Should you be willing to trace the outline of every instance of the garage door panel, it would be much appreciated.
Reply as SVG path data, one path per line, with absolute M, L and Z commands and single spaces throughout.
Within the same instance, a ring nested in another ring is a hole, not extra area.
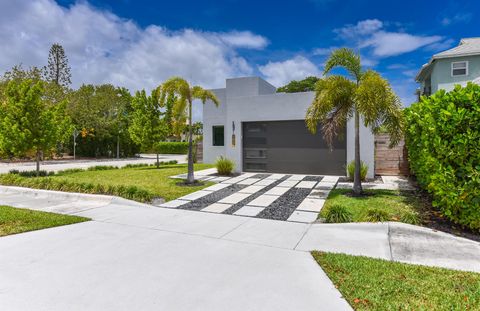
M 289 121 L 249 122 L 243 123 L 243 151 L 244 171 L 262 171 L 286 173 L 317 174 L 344 174 L 344 168 L 346 156 L 345 148 L 346 144 L 345 141 L 337 139 L 334 143 L 334 150 L 330 151 L 320 132 L 312 135 L 305 126 L 305 120 Z

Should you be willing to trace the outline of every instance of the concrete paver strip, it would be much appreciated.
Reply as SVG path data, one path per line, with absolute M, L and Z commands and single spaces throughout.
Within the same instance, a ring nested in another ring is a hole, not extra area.
M 217 213 L 221 213 L 223 212 L 232 206 L 232 204 L 214 203 L 202 209 L 202 211 L 207 212 Z
M 211 191 L 200 190 L 189 194 L 179 198 L 179 200 L 185 200 L 190 201 L 198 199 L 208 195 L 211 194 Z
M 278 187 L 275 187 L 264 193 L 267 195 L 278 195 L 278 196 L 282 195 L 289 190 L 291 189 L 287 187 L 282 187 L 276 186 Z
M 164 203 L 160 205 L 161 207 L 174 208 L 180 207 L 180 206 L 188 203 L 189 201 L 177 199 L 175 200 L 169 201 Z
M 324 205 L 325 201 L 324 199 L 316 199 L 308 198 L 307 196 L 307 198 L 303 200 L 297 208 L 296 210 L 303 211 L 314 212 L 319 213 Z
M 249 201 L 248 205 L 253 206 L 266 207 L 273 203 L 273 202 L 279 198 L 279 196 L 273 195 L 268 195 L 264 194 L 256 198 L 250 202 Z
M 235 212 L 234 215 L 244 216 L 248 216 L 252 217 L 257 215 L 265 209 L 263 207 L 253 206 L 245 205 L 247 206 L 244 206 Z
M 295 187 L 298 188 L 311 189 L 318 183 L 315 181 L 300 181 Z
M 247 193 L 252 194 L 257 192 L 265 188 L 265 186 L 253 185 L 251 185 L 238 191 L 240 193 Z
M 286 187 L 290 188 L 295 186 L 295 185 L 299 183 L 299 181 L 295 180 L 286 180 L 284 181 L 279 184 L 278 183 L 278 187 Z
M 203 189 L 205 191 L 216 191 L 221 190 L 230 186 L 229 184 L 218 183 L 218 184 L 213 185 Z
M 317 219 L 318 213 L 314 212 L 301 211 L 297 209 L 290 215 L 290 217 L 286 220 L 288 221 L 297 222 L 310 223 L 316 220 Z
M 240 185 L 251 185 L 260 180 L 259 178 L 248 178 L 243 180 L 237 183 Z
M 291 176 L 286 180 L 293 181 L 300 181 L 306 177 L 306 175 L 305 175 L 296 174 Z
M 243 200 L 251 195 L 250 193 L 239 193 L 237 192 L 218 201 L 218 203 L 235 204 Z
M 255 183 L 254 185 L 268 186 L 276 182 L 278 180 L 276 179 L 272 179 L 266 178 L 264 179 L 263 179 Z

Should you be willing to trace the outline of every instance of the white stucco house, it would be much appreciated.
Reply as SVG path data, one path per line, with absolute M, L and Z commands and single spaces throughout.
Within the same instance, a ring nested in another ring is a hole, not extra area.
M 427 64 L 423 65 L 421 69 L 416 76 L 415 80 L 422 85 L 419 90 L 419 95 L 424 95 L 428 96 L 441 89 L 448 91 L 452 90 L 457 83 L 464 86 L 469 82 L 480 83 L 480 38 L 465 38 L 460 41 L 459 45 L 453 48 L 434 55 L 432 57 Z
M 354 128 L 353 119 L 349 121 L 343 135 L 335 141 L 333 151 L 327 146 L 320 132 L 314 135 L 308 131 L 305 125 L 305 117 L 307 109 L 313 101 L 314 92 L 291 93 L 276 93 L 275 87 L 259 77 L 226 79 L 226 87 L 213 90 L 220 102 L 219 108 L 209 101 L 203 107 L 203 159 L 205 163 L 214 163 L 219 156 L 224 156 L 236 162 L 236 172 L 256 172 L 289 173 L 324 175 L 345 175 L 345 165 L 354 159 Z M 369 167 L 368 177 L 374 177 L 374 136 L 369 129 L 362 126 L 360 130 L 361 158 Z

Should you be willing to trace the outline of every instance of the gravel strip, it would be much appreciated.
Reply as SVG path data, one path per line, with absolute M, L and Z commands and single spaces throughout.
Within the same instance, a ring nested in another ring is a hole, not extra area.
M 244 185 L 233 184 L 228 187 L 214 192 L 196 200 L 190 202 L 190 203 L 183 205 L 179 207 L 180 209 L 195 210 L 200 210 L 230 195 L 239 191 L 248 186 Z
M 318 182 L 322 180 L 323 178 L 323 176 L 307 176 L 301 181 L 316 181 Z
M 311 189 L 292 188 L 266 208 L 260 213 L 255 217 L 262 218 L 278 220 L 287 220 L 289 217 L 295 210 L 298 206 L 308 195 L 311 191 Z
M 236 212 L 238 210 L 266 192 L 279 184 L 288 178 L 291 175 L 286 175 L 288 176 L 285 176 L 259 191 L 255 193 L 243 200 L 233 205 L 228 209 L 223 212 L 223 214 L 232 214 Z
M 263 179 L 268 177 L 272 175 L 273 174 L 257 173 L 259 174 L 254 175 L 248 178 L 259 178 Z

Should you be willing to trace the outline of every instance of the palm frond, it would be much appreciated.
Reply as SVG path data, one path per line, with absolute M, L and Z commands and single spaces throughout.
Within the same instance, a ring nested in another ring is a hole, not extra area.
M 192 98 L 201 100 L 204 105 L 208 100 L 209 100 L 213 102 L 218 108 L 219 105 L 219 101 L 216 96 L 212 91 L 203 89 L 202 87 L 198 86 L 194 86 L 192 89 Z
M 354 105 L 353 100 L 356 86 L 354 82 L 342 76 L 329 76 L 318 81 L 316 85 L 316 95 L 312 105 L 308 108 L 306 116 L 306 123 L 307 127 L 312 133 L 316 133 L 318 125 L 321 124 L 323 137 L 331 148 L 334 139 L 344 127 L 348 119 L 351 117 Z
M 355 97 L 356 107 L 363 118 L 364 125 L 372 128 L 373 132 L 377 132 L 382 126 L 390 135 L 391 143 L 391 147 L 397 144 L 401 140 L 404 127 L 402 110 L 400 100 L 394 92 L 387 80 L 383 79 L 377 72 L 369 70 L 363 74 L 358 87 L 355 93 Z
M 327 75 L 333 68 L 338 67 L 342 67 L 347 70 L 352 77 L 357 81 L 361 80 L 362 72 L 360 56 L 351 49 L 345 48 L 339 48 L 341 49 L 334 50 L 329 57 L 325 65 L 324 71 L 324 75 Z

